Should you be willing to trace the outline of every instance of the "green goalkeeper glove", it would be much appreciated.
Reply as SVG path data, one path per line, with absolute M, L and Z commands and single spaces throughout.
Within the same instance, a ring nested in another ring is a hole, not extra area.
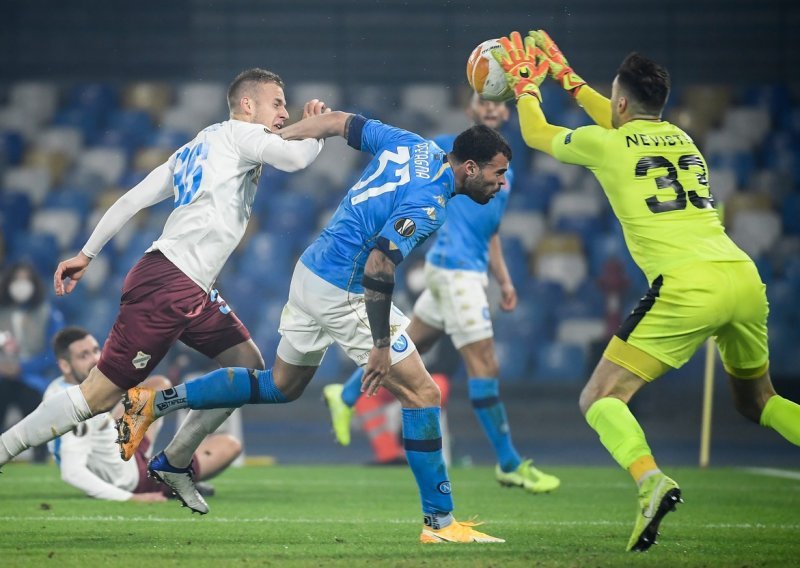
M 578 75 L 573 70 L 559 48 L 545 30 L 537 30 L 535 31 L 529 31 L 528 37 L 533 39 L 536 45 L 546 56 L 549 63 L 549 75 L 555 80 L 560 83 L 563 89 L 569 92 L 571 96 L 575 97 L 580 89 L 586 82 Z
M 531 95 L 535 97 L 541 102 L 542 98 L 539 86 L 544 81 L 549 69 L 549 64 L 541 50 L 537 49 L 533 38 L 527 37 L 523 40 L 519 32 L 514 31 L 508 38 L 502 37 L 497 40 L 503 50 L 493 50 L 492 54 L 504 71 L 507 83 L 513 90 L 517 99 L 524 95 Z

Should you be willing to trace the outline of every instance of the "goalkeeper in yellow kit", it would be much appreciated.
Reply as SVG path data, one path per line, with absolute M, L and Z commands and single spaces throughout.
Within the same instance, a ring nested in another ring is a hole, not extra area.
M 623 61 L 614 80 L 610 101 L 592 89 L 571 69 L 563 55 L 547 33 L 539 29 L 523 39 L 517 31 L 499 40 L 504 50 L 494 53 L 515 93 L 522 132 L 527 144 L 565 163 L 585 166 L 595 174 L 622 226 L 628 248 L 652 287 L 612 338 L 580 397 L 580 409 L 614 459 L 633 476 L 639 487 L 639 510 L 627 550 L 647 550 L 655 541 L 660 521 L 682 501 L 679 485 L 659 470 L 640 426 L 626 404 L 639 389 L 671 369 L 681 367 L 704 341 L 714 336 L 730 381 L 736 407 L 746 418 L 775 430 L 795 445 L 800 445 L 800 406 L 776 394 L 768 372 L 767 316 L 768 310 L 765 288 L 752 261 L 725 233 L 710 194 L 706 162 L 689 136 L 660 117 L 670 91 L 670 78 L 665 68 L 635 52 Z M 542 111 L 539 86 L 548 74 L 561 84 L 589 114 L 596 124 L 572 130 L 549 124 Z

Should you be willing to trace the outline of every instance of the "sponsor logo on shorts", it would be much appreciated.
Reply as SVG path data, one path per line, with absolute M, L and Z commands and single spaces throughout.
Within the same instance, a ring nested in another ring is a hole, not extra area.
M 147 366 L 152 356 L 141 351 L 138 351 L 136 355 L 132 361 L 133 366 L 137 369 L 143 369 Z
M 392 345 L 392 350 L 396 352 L 401 353 L 405 351 L 408 347 L 408 341 L 405 336 L 401 335 Z
M 415 231 L 416 227 L 414 221 L 410 219 L 404 218 L 396 221 L 394 225 L 395 230 L 403 237 L 409 237 L 413 235 Z
M 451 492 L 451 484 L 449 480 L 448 480 L 441 482 L 437 487 L 438 491 L 443 494 L 450 494 Z
M 564 144 L 566 145 L 570 143 L 571 142 L 572 132 L 569 132 L 565 137 Z

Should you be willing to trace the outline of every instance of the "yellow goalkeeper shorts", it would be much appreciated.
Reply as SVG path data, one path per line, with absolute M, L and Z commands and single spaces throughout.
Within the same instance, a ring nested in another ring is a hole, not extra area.
M 655 279 L 649 291 L 621 326 L 605 351 L 604 356 L 647 381 L 653 380 L 671 368 L 680 368 L 710 336 L 715 338 L 726 372 L 740 378 L 754 378 L 763 375 L 768 367 L 767 318 L 769 312 L 765 287 L 754 264 L 748 261 L 695 263 L 679 266 Z

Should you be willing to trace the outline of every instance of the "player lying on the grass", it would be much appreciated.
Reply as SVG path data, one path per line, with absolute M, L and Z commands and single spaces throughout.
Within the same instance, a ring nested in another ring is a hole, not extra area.
M 149 375 L 176 341 L 182 342 L 223 366 L 238 365 L 264 369 L 263 357 L 246 328 L 213 287 L 219 272 L 245 233 L 263 164 L 291 173 L 309 165 L 322 149 L 321 140 L 285 141 L 277 134 L 289 117 L 280 76 L 257 67 L 240 73 L 228 87 L 229 120 L 206 127 L 106 210 L 79 254 L 58 264 L 53 278 L 56 295 L 69 294 L 87 271 L 91 261 L 105 245 L 138 211 L 170 198 L 175 204 L 162 233 L 125 277 L 119 311 L 98 362 L 84 382 L 58 393 L 0 436 L 0 467 L 29 447 L 39 445 L 72 430 L 78 423 L 113 408 L 127 389 L 140 383 Z M 197 446 L 231 414 L 231 408 L 190 413 L 158 461 L 150 465 L 166 483 L 194 490 L 190 463 Z M 193 510 L 208 509 L 200 495 L 193 491 L 177 491 L 183 500 L 191 498 Z M 305 104 L 304 116 L 325 112 L 325 105 L 315 98 Z
M 484 126 L 475 126 L 458 135 L 449 154 L 418 135 L 352 114 L 336 112 L 298 122 L 282 131 L 281 136 L 292 139 L 343 136 L 351 147 L 374 155 L 358 182 L 348 191 L 323 233 L 306 249 L 295 268 L 280 325 L 281 338 L 273 367 L 266 371 L 238 368 L 221 369 L 189 382 L 167 393 L 135 388 L 127 392 L 123 427 L 131 434 L 123 449 L 130 454 L 151 422 L 176 408 L 216 408 L 254 403 L 269 404 L 290 402 L 298 398 L 314 375 L 328 347 L 336 341 L 358 365 L 365 365 L 364 385 L 370 395 L 383 385 L 403 404 L 403 432 L 406 455 L 420 490 L 424 523 L 421 542 L 504 542 L 474 530 L 473 523 L 460 523 L 454 519 L 450 483 L 443 458 L 440 421 L 440 393 L 405 330 L 409 321 L 392 303 L 396 265 L 445 222 L 447 202 L 459 193 L 485 205 L 501 190 L 511 156 L 510 147 L 496 131 Z
M 559 479 L 534 467 L 531 460 L 523 460 L 514 446 L 504 405 L 499 394 L 499 371 L 493 338 L 493 331 L 486 289 L 488 285 L 487 269 L 491 271 L 502 289 L 501 309 L 508 311 L 516 309 L 517 295 L 505 262 L 498 229 L 508 201 L 513 175 L 509 166 L 504 187 L 487 205 L 480 205 L 464 197 L 456 197 L 448 203 L 446 221 L 436 234 L 436 241 L 427 253 L 425 266 L 426 288 L 415 304 L 413 316 L 407 332 L 420 354 L 428 352 L 445 333 L 449 335 L 464 360 L 467 369 L 469 396 L 476 414 L 495 452 L 497 460 L 495 477 L 503 485 L 521 487 L 533 493 L 553 491 L 560 485 Z M 361 394 L 363 369 L 358 368 L 344 385 L 334 384 L 325 386 L 323 394 L 331 414 L 336 439 L 344 446 L 350 444 L 350 424 L 354 407 Z M 507 104 L 484 100 L 474 92 L 467 111 L 476 125 L 485 125 L 498 131 L 509 118 Z M 434 141 L 446 152 L 451 150 L 456 135 L 439 136 Z
M 729 378 L 736 407 L 747 419 L 775 430 L 795 445 L 800 445 L 800 406 L 775 393 L 768 370 L 767 305 L 765 287 L 752 260 L 728 238 L 713 203 L 705 160 L 688 134 L 660 118 L 671 87 L 667 69 L 643 56 L 632 52 L 622 63 L 613 82 L 610 102 L 596 94 L 582 95 L 586 84 L 571 68 L 551 38 L 542 30 L 530 32 L 523 42 L 518 32 L 500 40 L 504 48 L 496 57 L 515 93 L 523 136 L 528 145 L 566 163 L 586 166 L 595 174 L 620 221 L 629 250 L 651 284 L 650 290 L 613 337 L 580 396 L 580 409 L 614 459 L 631 474 L 637 484 L 639 501 L 634 529 L 627 550 L 647 550 L 655 541 L 661 520 L 682 498 L 678 485 L 659 470 L 641 428 L 626 404 L 640 388 L 672 369 L 681 367 L 707 338 L 714 337 Z M 548 124 L 542 111 L 539 86 L 549 73 L 579 101 L 598 124 L 572 130 Z
M 115 421 L 122 413 L 122 405 L 117 405 L 111 412 L 99 414 L 77 425 L 75 429 L 48 443 L 64 481 L 94 498 L 118 501 L 162 501 L 172 494 L 172 489 L 147 475 L 147 462 L 152 451 L 152 445 L 160 429 L 160 422 L 149 428 L 132 461 L 122 461 L 118 451 Z M 62 376 L 54 380 L 43 394 L 45 400 L 71 386 L 80 385 L 100 358 L 100 347 L 97 341 L 87 330 L 77 327 L 66 327 L 57 333 L 53 341 L 53 347 Z M 241 442 L 228 434 L 212 434 L 201 443 L 192 461 L 194 478 L 200 481 L 213 477 L 229 466 L 241 451 Z M 141 385 L 155 389 L 168 389 L 172 385 L 166 377 L 155 375 L 145 380 Z

